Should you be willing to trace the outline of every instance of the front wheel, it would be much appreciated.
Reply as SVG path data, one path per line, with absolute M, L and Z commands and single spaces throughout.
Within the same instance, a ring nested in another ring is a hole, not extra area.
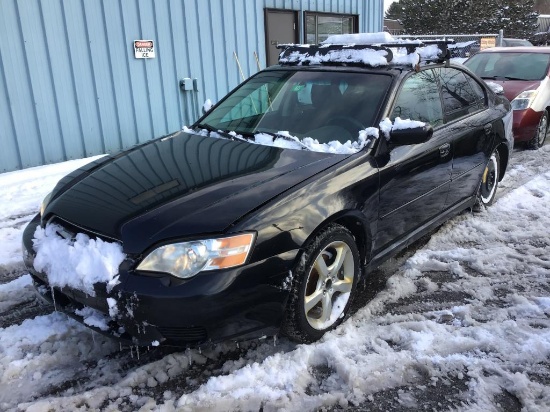
M 357 281 L 360 272 L 359 261 L 359 252 L 352 234 L 344 227 L 336 224 L 332 224 L 323 230 L 307 244 L 302 258 L 295 269 L 293 287 L 285 313 L 282 328 L 282 332 L 293 340 L 301 342 L 310 342 L 320 339 L 325 332 L 334 328 L 342 322 L 348 313 L 356 287 Z
M 537 128 L 535 135 L 527 144 L 528 149 L 536 150 L 543 146 L 547 136 L 549 123 L 549 113 L 545 110 L 542 115 Z
M 496 149 L 491 155 L 487 164 L 484 170 L 478 191 L 476 202 L 475 210 L 479 210 L 483 207 L 487 207 L 493 204 L 498 186 L 500 171 L 500 159 L 498 151 Z

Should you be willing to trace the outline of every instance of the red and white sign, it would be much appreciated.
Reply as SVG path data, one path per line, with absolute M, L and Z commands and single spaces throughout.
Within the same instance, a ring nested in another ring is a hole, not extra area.
M 155 58 L 154 44 L 153 40 L 134 40 L 134 46 L 135 58 L 142 59 L 151 58 Z

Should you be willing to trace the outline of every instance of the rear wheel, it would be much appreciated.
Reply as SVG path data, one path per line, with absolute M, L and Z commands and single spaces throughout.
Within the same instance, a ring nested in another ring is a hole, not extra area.
M 325 332 L 334 328 L 342 322 L 348 313 L 356 287 L 359 271 L 359 252 L 352 234 L 342 226 L 334 224 L 329 226 L 312 239 L 305 248 L 304 255 L 295 269 L 293 287 L 286 310 L 282 328 L 282 332 L 292 339 L 301 342 L 312 342 L 322 337 Z
M 535 135 L 527 144 L 528 149 L 536 150 L 543 146 L 546 139 L 548 133 L 549 119 L 549 113 L 545 110 L 539 122 Z

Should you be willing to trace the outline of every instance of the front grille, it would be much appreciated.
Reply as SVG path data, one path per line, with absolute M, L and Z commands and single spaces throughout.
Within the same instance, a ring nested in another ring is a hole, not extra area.
M 57 232 L 61 237 L 66 238 L 74 239 L 77 233 L 82 233 L 86 235 L 92 239 L 100 239 L 107 242 L 111 242 L 115 241 L 120 243 L 119 239 L 115 239 L 101 234 L 81 227 L 77 225 L 71 223 L 58 216 L 53 215 L 47 222 L 49 224 L 55 224 L 63 228 L 61 232 Z
M 191 327 L 158 327 L 158 331 L 168 340 L 176 342 L 202 342 L 207 340 L 207 333 L 205 327 L 196 326 Z

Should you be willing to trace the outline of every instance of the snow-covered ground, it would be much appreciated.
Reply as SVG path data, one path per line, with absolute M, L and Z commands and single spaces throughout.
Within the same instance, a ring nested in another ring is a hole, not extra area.
M 550 410 L 550 178 L 550 144 L 537 151 L 515 151 L 506 178 L 501 184 L 496 204 L 480 214 L 464 213 L 446 224 L 430 237 L 374 272 L 362 289 L 364 303 L 346 323 L 313 345 L 296 345 L 284 339 L 270 339 L 237 345 L 231 342 L 192 350 L 171 351 L 158 347 L 146 351 L 119 347 L 116 342 L 96 334 L 52 308 L 35 300 L 29 276 L 24 274 L 19 240 L 24 227 L 38 209 L 41 201 L 61 177 L 90 158 L 0 175 L 0 191 L 3 201 L 0 224 L 0 410 L 55 411 L 61 410 L 186 411 L 264 410 L 307 411 L 323 408 L 330 410 L 386 410 L 543 411 Z

